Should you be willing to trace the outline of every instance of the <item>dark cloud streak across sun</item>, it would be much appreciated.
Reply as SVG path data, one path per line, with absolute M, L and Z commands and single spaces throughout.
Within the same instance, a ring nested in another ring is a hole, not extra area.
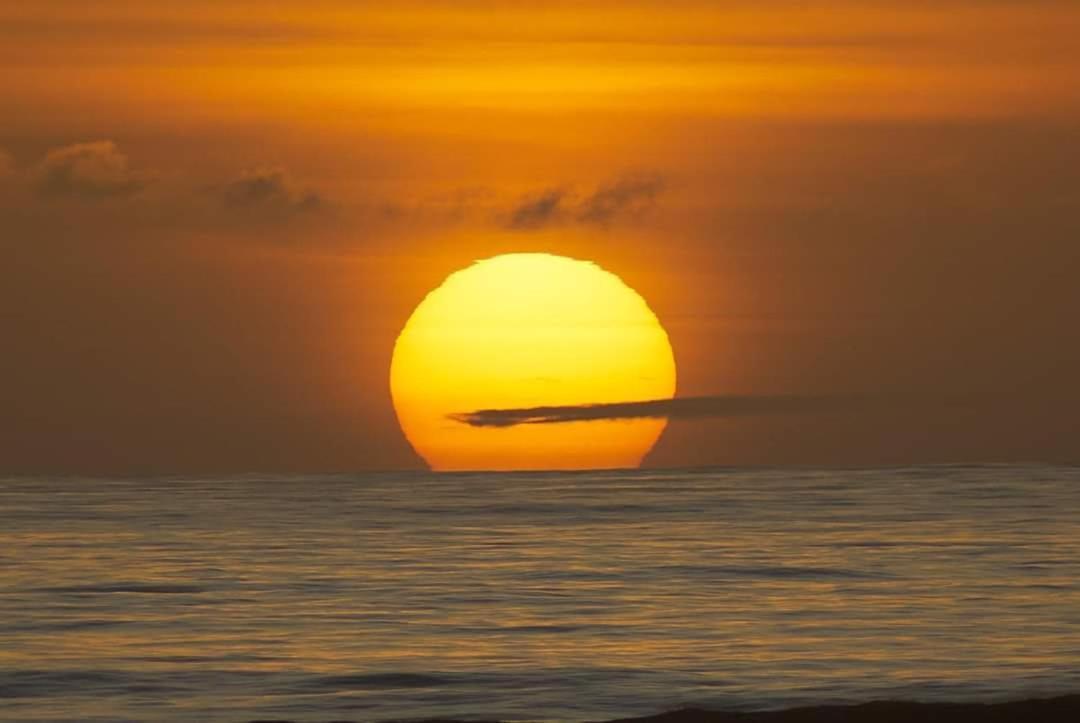
M 697 418 L 739 417 L 761 415 L 807 414 L 856 410 L 866 402 L 864 397 L 849 395 L 722 395 L 697 397 L 580 405 L 548 406 L 508 409 L 485 409 L 449 415 L 451 419 L 475 427 L 508 427 L 526 424 L 548 424 L 587 421 L 605 421 L 654 418 L 692 419 Z

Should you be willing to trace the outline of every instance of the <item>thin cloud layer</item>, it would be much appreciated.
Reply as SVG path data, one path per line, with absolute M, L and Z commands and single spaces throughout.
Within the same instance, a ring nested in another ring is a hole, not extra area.
M 310 213 L 325 207 L 325 200 L 317 193 L 299 187 L 285 170 L 278 168 L 262 168 L 249 171 L 225 185 L 222 191 L 222 198 L 225 205 L 230 208 L 244 210 L 262 210 L 281 213 Z
M 525 424 L 549 424 L 588 421 L 606 421 L 651 418 L 683 419 L 817 413 L 849 410 L 858 406 L 862 398 L 852 396 L 832 395 L 807 396 L 802 395 L 748 396 L 726 395 L 582 405 L 550 406 L 508 409 L 486 409 L 449 415 L 452 420 L 475 427 L 510 427 Z
M 142 191 L 150 181 L 150 177 L 130 170 L 127 156 L 119 151 L 115 143 L 107 141 L 80 143 L 49 150 L 35 171 L 35 188 L 40 195 L 47 198 L 70 198 L 99 199 L 129 197 Z

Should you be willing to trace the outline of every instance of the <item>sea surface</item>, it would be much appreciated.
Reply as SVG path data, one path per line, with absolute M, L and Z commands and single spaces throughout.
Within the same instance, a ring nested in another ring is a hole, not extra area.
M 233 478 L 0 478 L 0 721 L 242 721 L 259 718 L 374 721 L 434 717 L 577 721 L 641 715 L 690 705 L 718 709 L 771 709 L 806 703 L 881 699 L 992 701 L 1080 691 L 1080 468 L 1041 466 L 941 466 L 869 470 L 720 469 L 512 474 L 385 473 L 338 476 L 248 476 Z

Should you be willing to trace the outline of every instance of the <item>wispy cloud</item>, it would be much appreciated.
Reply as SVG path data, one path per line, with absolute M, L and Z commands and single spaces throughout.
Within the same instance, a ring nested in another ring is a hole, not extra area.
M 534 231 L 559 224 L 570 223 L 589 226 L 606 226 L 619 220 L 639 214 L 655 204 L 665 187 L 664 177 L 655 173 L 627 174 L 609 183 L 600 186 L 584 196 L 578 195 L 564 187 L 552 187 L 530 194 L 522 199 L 511 209 L 505 222 L 507 228 L 517 231 Z
M 581 206 L 578 217 L 581 222 L 589 224 L 607 225 L 620 215 L 637 212 L 653 204 L 664 188 L 663 178 L 655 174 L 643 174 L 626 176 L 609 185 L 601 187 L 585 200 Z
M 580 405 L 549 406 L 507 409 L 486 409 L 450 414 L 451 419 L 475 427 L 508 427 L 526 424 L 546 424 L 589 421 L 603 421 L 651 418 L 697 418 L 820 413 L 851 410 L 857 408 L 865 401 L 864 397 L 848 395 L 726 395 Z
M 561 214 L 563 204 L 567 195 L 564 189 L 549 189 L 525 199 L 513 209 L 507 224 L 509 228 L 516 230 L 532 230 L 546 226 L 558 219 Z

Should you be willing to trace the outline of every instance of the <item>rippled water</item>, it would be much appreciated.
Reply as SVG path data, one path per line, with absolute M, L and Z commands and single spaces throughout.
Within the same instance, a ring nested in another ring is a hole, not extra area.
M 264 718 L 375 720 L 435 716 L 568 720 L 601 719 L 694 705 L 718 708 L 770 708 L 805 702 L 881 698 L 988 700 L 1080 690 L 1080 468 L 993 466 L 850 471 L 714 470 L 536 474 L 388 474 L 324 477 L 179 478 L 126 480 L 0 478 L 0 720 L 238 720 Z

